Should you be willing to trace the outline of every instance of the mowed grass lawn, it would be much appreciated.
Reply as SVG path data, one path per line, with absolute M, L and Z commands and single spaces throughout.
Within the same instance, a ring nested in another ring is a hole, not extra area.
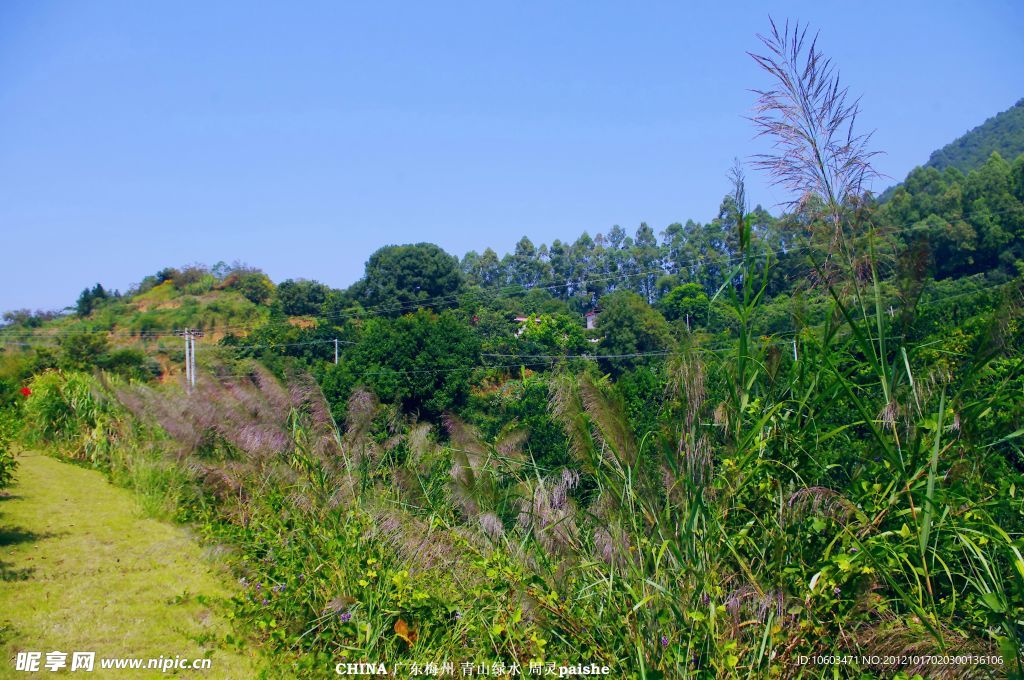
M 210 657 L 213 663 L 209 671 L 178 671 L 177 677 L 254 678 L 254 660 L 217 645 L 231 629 L 222 615 L 224 598 L 230 596 L 228 576 L 216 570 L 184 528 L 144 517 L 131 492 L 110 485 L 101 473 L 71 465 L 37 453 L 21 454 L 14 486 L 0 492 L 0 649 L 3 655 L 0 677 L 27 677 L 14 671 L 17 651 L 50 652 L 67 651 L 69 667 L 72 651 L 96 651 L 96 669 L 91 677 L 103 677 L 98 665 L 100 657 Z M 161 677 L 158 671 L 106 671 L 120 677 Z

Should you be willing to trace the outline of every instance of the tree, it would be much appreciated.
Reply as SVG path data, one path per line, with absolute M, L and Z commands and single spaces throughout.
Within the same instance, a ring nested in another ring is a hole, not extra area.
M 49 311 L 39 310 L 33 311 L 29 309 L 20 309 L 8 311 L 3 313 L 3 320 L 5 324 L 16 325 L 21 325 L 27 328 L 37 328 L 49 321 L 59 318 L 61 313 L 57 311 Z
M 661 255 L 654 232 L 646 223 L 642 223 L 637 231 L 633 249 L 632 258 L 635 264 L 637 276 L 630 283 L 629 287 L 637 292 L 646 299 L 649 304 L 653 303 L 656 298 L 656 282 L 659 276 L 659 270 L 662 266 Z
M 268 276 L 258 269 L 250 268 L 240 268 L 231 273 L 222 285 L 225 289 L 236 290 L 241 293 L 244 297 L 255 304 L 264 304 L 270 299 L 274 292 L 274 287 Z
M 335 399 L 347 399 L 347 393 L 358 384 L 366 384 L 382 401 L 401 404 L 407 412 L 419 411 L 435 416 L 463 402 L 468 395 L 473 367 L 479 363 L 479 339 L 469 326 L 449 310 L 438 314 L 422 309 L 415 313 L 392 319 L 376 316 L 366 321 L 356 345 L 346 352 L 341 368 L 328 370 L 336 376 L 328 376 L 329 390 Z
M 418 242 L 418 244 L 385 246 L 372 254 L 366 265 L 364 277 L 351 288 L 355 297 L 366 309 L 394 316 L 398 316 L 419 307 L 442 309 L 453 306 L 455 302 L 454 296 L 461 289 L 463 282 L 458 260 L 434 244 Z
M 514 253 L 506 257 L 504 261 L 509 278 L 510 283 L 528 288 L 536 286 L 548 278 L 548 264 L 541 260 L 535 247 L 528 237 L 523 236 L 516 245 Z
M 110 349 L 109 343 L 105 335 L 98 333 L 80 333 L 61 337 L 58 341 L 61 349 L 60 363 L 62 367 L 77 370 L 88 370 L 97 365 L 97 363 Z
M 1018 201 L 1024 204 L 1024 153 L 1017 157 L 1013 164 L 1011 172 L 1011 191 Z
M 461 269 L 467 283 L 484 287 L 493 287 L 503 284 L 503 271 L 501 263 L 494 250 L 488 247 L 481 255 L 474 251 L 468 251 L 461 262 Z
M 91 289 L 87 288 L 82 291 L 76 303 L 76 313 L 83 317 L 88 316 L 97 305 L 104 300 L 108 299 L 109 295 L 102 285 L 98 283 Z
M 307 280 L 301 279 L 297 280 L 287 279 L 277 286 L 277 299 L 284 313 L 289 316 L 297 316 L 314 315 L 319 313 L 330 292 L 329 287 L 314 280 Z
M 659 306 L 665 318 L 671 321 L 684 321 L 688 328 L 706 324 L 710 303 L 708 296 L 702 287 L 696 283 L 685 283 L 674 288 L 660 300 Z
M 588 343 L 581 325 L 577 319 L 565 314 L 543 314 L 530 316 L 525 323 L 520 340 L 527 345 L 525 353 L 535 353 L 580 354 L 588 349 Z
M 630 291 L 620 290 L 605 296 L 601 301 L 601 311 L 597 320 L 597 332 L 601 336 L 600 347 L 602 354 L 621 355 L 632 355 L 665 352 L 672 346 L 671 330 L 665 318 L 651 307 L 638 295 Z M 655 356 L 624 356 L 602 360 L 602 367 L 616 374 L 633 367 L 650 363 L 659 357 Z

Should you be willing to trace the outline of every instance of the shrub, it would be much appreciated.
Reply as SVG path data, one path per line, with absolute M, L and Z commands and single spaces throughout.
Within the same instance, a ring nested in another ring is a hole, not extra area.
M 112 443 L 114 408 L 102 394 L 100 384 L 90 375 L 74 371 L 48 370 L 34 377 L 28 386 L 30 393 L 24 404 L 24 419 L 26 439 L 29 444 L 59 448 L 60 452 L 75 458 L 87 459 L 97 463 L 104 463 L 103 454 L 107 452 Z
M 222 282 L 221 287 L 225 289 L 236 290 L 242 294 L 246 299 L 255 304 L 264 304 L 271 298 L 274 292 L 274 285 L 264 273 L 255 269 L 239 269 L 234 271 Z
M 16 410 L 10 407 L 0 409 L 0 488 L 4 488 L 12 482 L 17 464 L 12 447 L 12 441 L 18 428 Z
M 316 281 L 287 279 L 279 284 L 276 291 L 277 299 L 284 314 L 290 316 L 300 316 L 319 314 L 328 296 L 331 291 L 329 287 Z

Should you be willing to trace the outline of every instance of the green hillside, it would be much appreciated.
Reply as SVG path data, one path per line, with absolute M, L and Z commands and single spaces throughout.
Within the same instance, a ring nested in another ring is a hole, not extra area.
M 1024 152 L 1024 98 L 1012 107 L 992 117 L 947 145 L 933 152 L 925 166 L 943 170 L 948 167 L 953 167 L 964 173 L 979 167 L 995 152 L 1007 159 L 1013 159 Z
M 705 221 L 609 230 L 536 245 L 525 236 L 504 256 L 490 248 L 458 257 L 431 243 L 385 245 L 370 256 L 360 279 L 343 291 L 309 279 L 274 282 L 254 268 L 198 265 L 160 271 L 122 295 L 97 285 L 82 291 L 71 315 L 12 311 L 0 333 L 0 488 L 17 479 L 19 495 L 44 485 L 34 460 L 18 468 L 20 451 L 37 451 L 100 469 L 162 512 L 188 524 L 238 580 L 228 617 L 238 632 L 216 642 L 273 659 L 273 678 L 322 678 L 368 660 L 390 677 L 443 676 L 478 667 L 486 677 L 598 675 L 636 680 L 821 677 L 1024 677 L 1024 154 L 987 148 L 971 167 L 917 167 L 886 204 L 861 199 L 872 153 L 855 140 L 822 146 L 802 132 L 855 117 L 843 94 L 829 95 L 811 111 L 784 93 L 817 91 L 832 71 L 799 31 L 780 33 L 775 24 L 757 63 L 779 83 L 760 94 L 756 124 L 782 151 L 759 166 L 805 199 L 780 216 L 748 204 L 744 173 L 735 166 L 717 212 Z M 186 385 L 181 329 L 203 330 Z
M 27 349 L 35 350 L 32 361 L 36 369 L 54 368 L 73 369 L 95 367 L 135 379 L 165 378 L 178 372 L 183 362 L 183 342 L 176 332 L 186 328 L 203 330 L 207 342 L 215 342 L 229 333 L 245 335 L 245 330 L 266 321 L 270 313 L 267 303 L 274 294 L 274 286 L 263 272 L 247 267 L 210 268 L 194 265 L 178 269 L 168 268 L 145 278 L 126 292 L 108 291 L 99 284 L 84 290 L 69 314 L 15 310 L 4 313 L 5 326 L 0 326 L 0 365 L 24 364 Z

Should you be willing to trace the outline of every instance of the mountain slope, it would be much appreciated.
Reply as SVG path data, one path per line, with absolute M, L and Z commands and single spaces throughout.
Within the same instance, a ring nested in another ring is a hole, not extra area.
M 1012 160 L 1024 151 L 1024 98 L 1012 107 L 992 117 L 947 145 L 933 152 L 925 166 L 942 170 L 948 167 L 954 167 L 965 173 L 982 165 L 993 152 L 997 152 L 1005 159 Z

